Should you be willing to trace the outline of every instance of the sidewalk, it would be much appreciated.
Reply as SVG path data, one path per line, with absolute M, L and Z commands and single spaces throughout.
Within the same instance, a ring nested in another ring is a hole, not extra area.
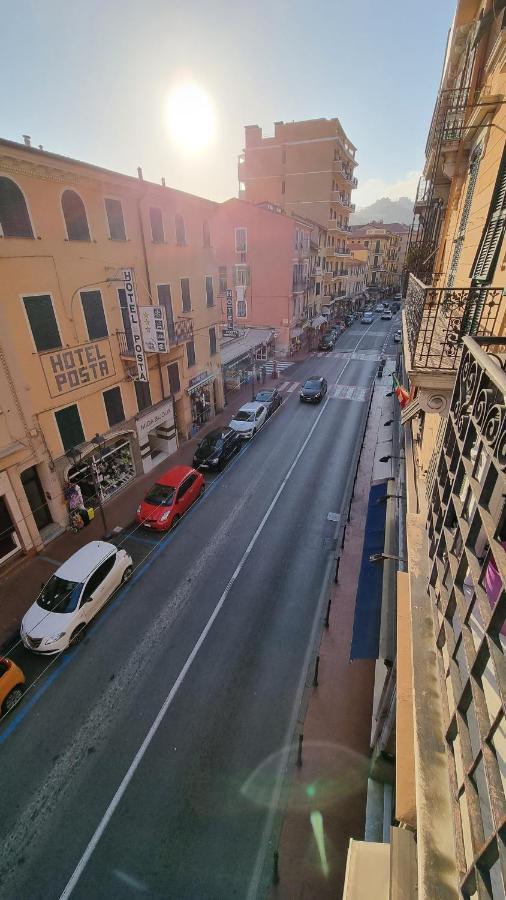
M 349 837 L 363 839 L 364 833 L 375 666 L 375 660 L 349 660 L 355 608 L 355 600 L 362 555 L 364 529 L 375 457 L 382 440 L 382 423 L 386 416 L 384 395 L 389 389 L 387 377 L 377 382 L 351 509 L 351 522 L 347 525 L 345 544 L 340 563 L 338 585 L 332 585 L 332 603 L 328 629 L 324 630 L 319 652 L 318 686 L 311 688 L 305 719 L 299 731 L 303 734 L 302 766 L 295 769 L 287 790 L 287 804 L 279 842 L 279 884 L 272 888 L 271 900 L 334 900 L 342 896 Z
M 92 522 L 76 534 L 65 532 L 45 546 L 38 555 L 18 558 L 10 568 L 4 572 L 0 571 L 0 649 L 9 643 L 18 630 L 20 620 L 39 592 L 41 583 L 46 581 L 59 565 L 82 546 L 90 541 L 104 538 L 104 529 L 98 509 Z M 168 468 L 180 464 L 191 465 L 195 448 L 207 432 L 228 423 L 237 409 L 251 400 L 252 392 L 250 383 L 237 392 L 229 393 L 225 409 L 202 427 L 194 438 L 182 444 L 177 451 L 146 474 L 138 477 L 105 505 L 106 522 L 109 532 L 116 528 L 123 528 L 133 521 L 136 508 L 144 496 L 148 487 L 155 481 L 157 476 Z M 280 380 L 267 377 L 265 388 L 279 386 Z M 295 363 L 306 358 L 305 354 L 299 354 L 289 361 Z M 255 394 L 263 387 L 262 382 L 255 384 Z

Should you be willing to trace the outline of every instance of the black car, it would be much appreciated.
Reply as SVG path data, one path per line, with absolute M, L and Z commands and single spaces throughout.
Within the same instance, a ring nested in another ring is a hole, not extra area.
M 319 350 L 327 351 L 331 351 L 334 347 L 335 339 L 331 332 L 330 334 L 323 335 L 320 340 L 318 346 Z
M 263 404 L 267 409 L 268 417 L 282 404 L 282 396 L 277 389 L 268 389 L 260 391 L 255 397 L 255 401 Z
M 211 431 L 205 436 L 196 449 L 193 459 L 193 467 L 200 469 L 216 469 L 221 470 L 226 463 L 242 446 L 242 442 L 240 436 L 237 432 L 227 427 L 222 429 L 216 429 Z
M 344 322 L 345 320 L 345 325 L 349 327 L 353 324 L 354 320 L 354 315 L 352 314 L 347 314 L 345 317 Z
M 316 376 L 312 376 L 303 385 L 300 392 L 300 402 L 320 403 L 327 391 L 327 382 L 324 377 Z

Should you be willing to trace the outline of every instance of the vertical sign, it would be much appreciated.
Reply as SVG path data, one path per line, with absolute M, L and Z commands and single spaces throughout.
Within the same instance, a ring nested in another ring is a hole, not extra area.
M 160 306 L 140 306 L 138 308 L 143 345 L 146 353 L 168 353 L 169 351 L 165 314 L 165 309 Z
M 149 382 L 149 374 L 142 339 L 134 280 L 133 270 L 128 269 L 124 269 L 123 274 L 126 296 L 127 307 L 132 331 L 132 335 L 135 359 L 137 367 L 137 380 L 144 382 Z
M 227 317 L 227 324 L 229 328 L 233 329 L 233 293 L 232 289 L 227 289 L 226 292 Z

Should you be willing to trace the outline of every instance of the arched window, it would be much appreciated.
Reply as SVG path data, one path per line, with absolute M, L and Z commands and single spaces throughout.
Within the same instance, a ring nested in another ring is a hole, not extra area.
M 211 248 L 211 237 L 209 225 L 207 221 L 203 221 L 203 248 Z
M 22 192 L 16 183 L 9 178 L 1 176 L 0 179 L 0 229 L 4 237 L 11 237 L 32 238 L 34 237 L 26 203 Z
M 178 246 L 186 246 L 185 227 L 184 220 L 181 215 L 177 214 L 175 218 L 176 242 Z
M 87 218 L 84 204 L 80 196 L 73 190 L 68 189 L 63 192 L 61 200 L 63 213 L 66 225 L 68 238 L 71 241 L 90 241 L 90 236 Z

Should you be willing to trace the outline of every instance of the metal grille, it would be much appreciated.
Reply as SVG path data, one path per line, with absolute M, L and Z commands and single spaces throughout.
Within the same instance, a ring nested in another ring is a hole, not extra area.
M 453 806 L 455 846 L 461 893 L 464 898 L 502 898 L 506 894 L 506 860 L 504 847 L 506 770 L 506 729 L 505 706 L 506 674 L 506 553 L 505 478 L 506 458 L 505 365 L 506 339 L 498 338 L 474 340 L 466 338 L 441 446 L 436 449 L 431 466 L 435 472 L 428 518 L 429 559 L 429 592 L 434 620 L 445 721 L 445 733 Z
M 493 287 L 439 288 L 429 287 L 410 273 L 407 287 L 405 308 L 408 340 L 413 368 L 426 368 L 446 370 L 458 369 L 463 338 L 469 334 L 484 336 L 496 334 L 506 312 L 506 299 L 502 288 Z

